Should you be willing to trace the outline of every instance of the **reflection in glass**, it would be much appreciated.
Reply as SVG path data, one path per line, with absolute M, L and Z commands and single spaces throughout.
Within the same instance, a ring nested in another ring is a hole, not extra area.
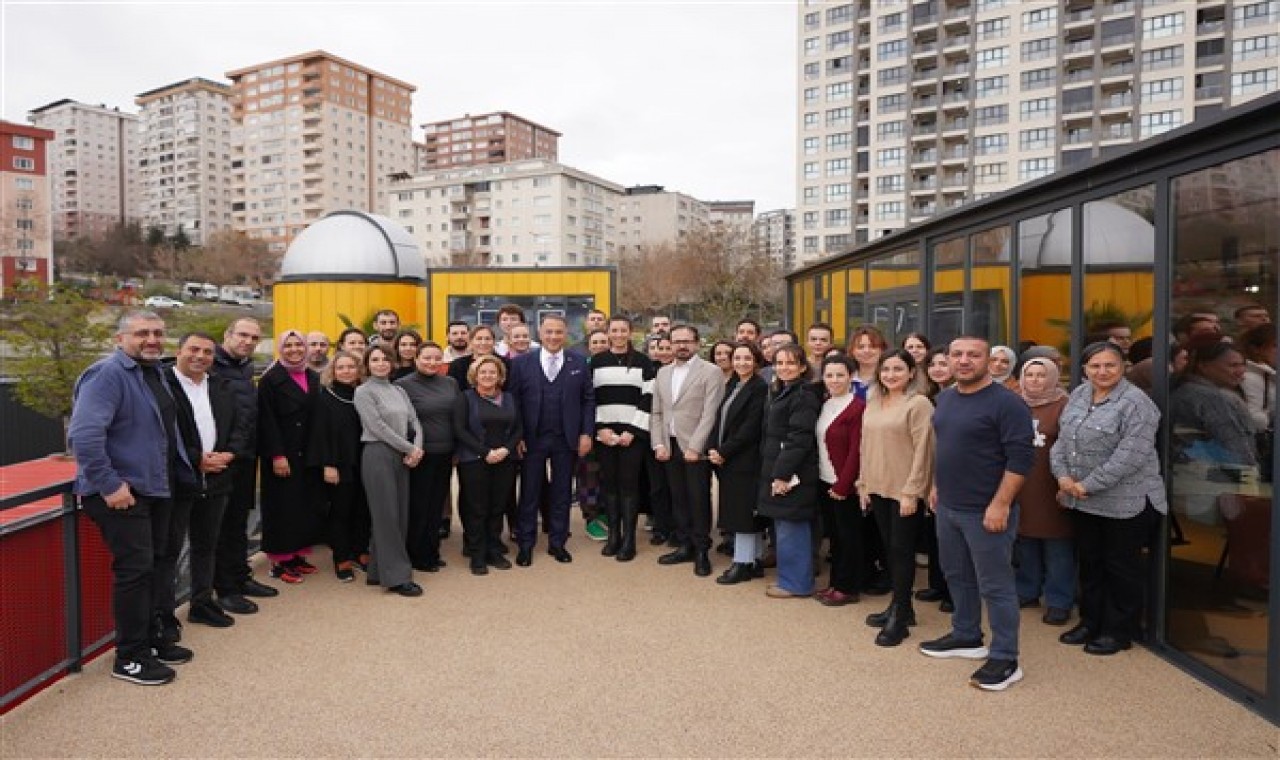
M 1176 225 L 1171 312 L 1175 332 L 1183 333 L 1179 324 L 1195 315 L 1203 322 L 1184 346 L 1172 352 L 1182 369 L 1171 375 L 1168 418 L 1170 427 L 1171 517 L 1175 520 L 1169 567 L 1168 640 L 1174 646 L 1258 694 L 1265 693 L 1273 494 L 1269 468 L 1260 467 L 1259 432 L 1275 426 L 1275 409 L 1268 420 L 1256 420 L 1249 414 L 1240 385 L 1248 367 L 1237 343 L 1222 340 L 1246 325 L 1235 317 L 1277 312 L 1276 250 L 1280 239 L 1280 151 L 1274 150 L 1175 178 L 1172 186 Z
M 966 240 L 962 236 L 935 244 L 933 251 L 933 280 L 934 298 L 933 309 L 929 319 L 928 337 L 934 345 L 945 345 L 966 332 L 964 307 Z
M 1085 274 L 1083 326 L 1086 345 L 1099 340 L 1109 340 L 1121 348 L 1127 356 L 1131 347 L 1139 341 L 1139 359 L 1149 362 L 1154 296 L 1155 231 L 1154 226 L 1154 185 L 1145 185 L 1084 206 L 1084 252 Z M 1149 367 L 1139 374 L 1149 378 Z
M 870 262 L 868 272 L 871 295 L 868 301 L 867 320 L 879 328 L 891 346 L 896 346 L 908 333 L 919 331 L 920 277 L 921 260 L 918 248 L 910 248 L 891 252 Z
M 1024 220 L 1018 223 L 1020 302 L 1018 335 L 1021 342 L 1055 346 L 1066 356 L 1070 353 L 1072 209 L 1066 208 Z
M 858 265 L 847 270 L 846 321 L 844 336 L 850 336 L 854 330 L 866 322 L 866 280 L 865 271 L 862 265 Z
M 542 317 L 556 315 L 566 317 L 569 336 L 581 335 L 587 313 L 595 307 L 595 297 L 590 295 L 518 296 L 493 296 L 451 295 L 448 299 L 448 317 L 450 321 L 465 321 L 469 325 L 483 324 L 497 327 L 497 311 L 508 302 L 517 305 L 524 309 L 526 321 L 535 330 Z
M 972 238 L 972 265 L 971 274 L 972 304 L 966 330 L 972 334 L 985 337 L 994 345 L 1006 344 L 1009 339 L 1009 326 L 1008 317 L 1011 305 L 1010 227 L 1001 226 L 977 232 Z

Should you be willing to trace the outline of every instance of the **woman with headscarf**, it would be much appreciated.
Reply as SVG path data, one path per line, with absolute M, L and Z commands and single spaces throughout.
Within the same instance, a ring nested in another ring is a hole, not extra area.
M 1035 431 L 1033 440 L 1036 456 L 1034 467 L 1026 478 L 1016 499 L 1021 509 L 1015 546 L 1017 591 L 1021 607 L 1039 607 L 1042 592 L 1047 609 L 1042 621 L 1050 625 L 1063 625 L 1069 620 L 1075 597 L 1076 567 L 1070 515 L 1057 501 L 1058 486 L 1051 470 L 1049 452 L 1058 439 L 1060 417 L 1069 397 L 1059 384 L 1060 375 L 1056 363 L 1046 357 L 1027 359 L 1022 367 L 1020 381 L 1021 395 L 1031 409 Z
M 289 584 L 301 583 L 304 576 L 316 572 L 317 568 L 305 559 L 323 533 L 323 516 L 316 506 L 322 499 L 317 471 L 306 466 L 311 422 L 320 386 L 318 374 L 307 366 L 307 349 L 304 335 L 296 330 L 286 330 L 277 337 L 277 359 L 263 374 L 258 385 L 258 452 L 261 462 L 262 549 L 272 561 L 271 575 Z
M 1019 391 L 1018 381 L 1014 371 L 1017 360 L 1017 354 L 1012 348 L 1002 345 L 997 345 L 992 347 L 990 351 L 989 370 L 993 381 L 1004 385 L 1015 392 Z

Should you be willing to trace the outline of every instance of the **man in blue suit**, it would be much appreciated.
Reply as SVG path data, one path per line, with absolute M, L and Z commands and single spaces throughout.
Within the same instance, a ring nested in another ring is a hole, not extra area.
M 572 562 L 572 557 L 565 547 L 568 534 L 572 479 L 578 457 L 587 455 L 592 446 L 595 417 L 595 403 L 592 379 L 585 357 L 565 350 L 567 323 L 563 317 L 551 315 L 543 318 L 539 331 L 541 347 L 513 359 L 508 389 L 516 398 L 523 417 L 525 439 L 517 529 L 517 564 L 525 568 L 532 563 L 532 549 L 536 541 L 538 509 L 548 461 L 551 466 L 548 553 L 561 563 Z

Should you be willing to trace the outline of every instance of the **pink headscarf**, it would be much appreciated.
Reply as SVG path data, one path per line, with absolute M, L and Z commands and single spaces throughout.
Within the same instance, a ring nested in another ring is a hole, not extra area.
M 1036 357 L 1026 361 L 1022 368 L 1019 383 L 1020 392 L 1026 403 L 1032 408 L 1051 404 L 1069 395 L 1060 387 L 1060 372 L 1055 362 L 1045 357 Z M 1028 390 L 1024 378 L 1026 369 L 1033 365 L 1044 367 L 1048 384 L 1044 391 L 1034 393 Z
M 285 341 L 292 336 L 297 338 L 306 344 L 306 339 L 299 331 L 290 329 L 278 334 L 276 345 L 276 358 L 275 363 L 285 368 L 293 380 L 305 391 L 309 390 L 306 373 L 307 367 L 306 352 L 298 363 L 290 363 L 283 357 L 283 349 Z

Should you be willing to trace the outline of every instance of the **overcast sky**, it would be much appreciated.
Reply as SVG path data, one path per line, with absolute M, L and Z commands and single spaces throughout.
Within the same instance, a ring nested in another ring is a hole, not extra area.
M 3 0 L 2 111 L 7 120 L 26 123 L 28 110 L 64 98 L 136 111 L 136 94 L 197 75 L 224 82 L 224 72 L 320 48 L 415 85 L 413 135 L 418 140 L 423 122 L 507 109 L 561 132 L 560 161 L 623 185 L 658 184 L 707 200 L 755 199 L 757 212 L 794 205 L 795 5 L 790 0 L 718 2 L 595 1 L 319 2 L 30 3 Z

